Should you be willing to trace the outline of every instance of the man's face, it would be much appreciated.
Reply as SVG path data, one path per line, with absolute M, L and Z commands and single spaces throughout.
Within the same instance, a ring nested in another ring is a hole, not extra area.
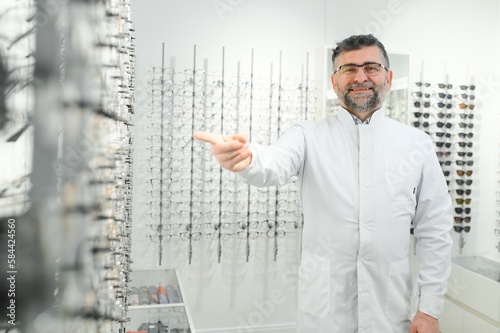
M 354 77 L 349 78 L 343 77 L 340 71 L 331 75 L 333 88 L 343 107 L 349 111 L 366 113 L 370 113 L 375 111 L 381 107 L 385 99 L 386 92 L 390 90 L 392 79 L 392 71 L 387 71 L 384 69 L 376 76 L 366 76 L 361 66 Z M 370 46 L 361 49 L 348 52 L 341 53 L 336 60 L 334 70 L 345 64 L 362 64 L 372 62 L 386 65 L 379 48 L 375 46 Z

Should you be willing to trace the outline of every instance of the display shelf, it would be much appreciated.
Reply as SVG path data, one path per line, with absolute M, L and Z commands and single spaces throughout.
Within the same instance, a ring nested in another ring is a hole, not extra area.
M 148 303 L 144 293 L 139 294 L 139 300 L 129 300 L 128 312 L 129 316 L 129 321 L 127 324 L 127 332 L 139 332 L 149 325 L 157 325 L 161 324 L 168 328 L 168 330 L 157 329 L 159 333 L 172 333 L 176 332 L 181 333 L 195 333 L 195 331 L 189 309 L 185 301 L 183 288 L 176 270 L 172 269 L 165 269 L 163 270 L 144 270 L 131 272 L 130 288 L 136 288 L 141 289 L 162 286 L 167 290 L 167 298 L 161 298 L 157 293 L 157 298 L 151 296 Z M 169 302 L 160 304 L 160 299 Z

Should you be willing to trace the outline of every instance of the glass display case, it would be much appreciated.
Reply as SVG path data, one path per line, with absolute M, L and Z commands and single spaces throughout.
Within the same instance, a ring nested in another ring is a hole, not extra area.
M 190 312 L 184 298 L 184 294 L 182 286 L 176 270 L 172 269 L 164 270 L 144 270 L 131 272 L 130 291 L 128 303 L 129 322 L 127 324 L 127 333 L 134 333 L 138 332 L 143 333 L 195 333 Z

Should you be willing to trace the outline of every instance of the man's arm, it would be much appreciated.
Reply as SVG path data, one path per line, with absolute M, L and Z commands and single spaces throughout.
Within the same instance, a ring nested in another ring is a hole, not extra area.
M 306 147 L 305 135 L 307 124 L 303 122 L 291 128 L 281 135 L 277 142 L 269 146 L 254 144 L 250 146 L 245 137 L 241 135 L 224 135 L 214 134 L 207 132 L 195 132 L 193 136 L 197 140 L 206 142 L 212 145 L 211 152 L 222 167 L 231 171 L 237 172 L 246 183 L 256 186 L 278 186 L 286 184 L 293 176 L 297 175 L 304 159 Z
M 451 259 L 452 239 L 450 233 L 453 223 L 452 204 L 447 185 L 434 150 L 425 152 L 425 159 L 422 170 L 420 183 L 417 193 L 417 205 L 414 220 L 414 234 L 416 238 L 416 252 L 419 269 L 415 289 L 418 305 L 418 311 L 413 324 L 413 330 L 416 323 L 425 321 L 432 323 L 433 318 L 437 319 L 443 310 L 444 306 L 444 295 L 446 291 L 446 281 L 451 271 Z M 435 332 L 424 330 L 418 330 L 410 332 Z M 429 146 L 433 147 L 431 141 Z

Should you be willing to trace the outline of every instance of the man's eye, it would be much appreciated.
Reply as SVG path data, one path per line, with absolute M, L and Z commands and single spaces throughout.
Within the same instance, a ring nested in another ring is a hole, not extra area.
M 357 72 L 357 67 L 353 66 L 346 66 L 348 67 L 343 67 L 342 70 L 344 73 L 352 73 Z
M 372 72 L 370 73 L 376 72 L 381 68 L 377 65 L 365 65 L 364 67 L 364 71 L 367 72 Z

